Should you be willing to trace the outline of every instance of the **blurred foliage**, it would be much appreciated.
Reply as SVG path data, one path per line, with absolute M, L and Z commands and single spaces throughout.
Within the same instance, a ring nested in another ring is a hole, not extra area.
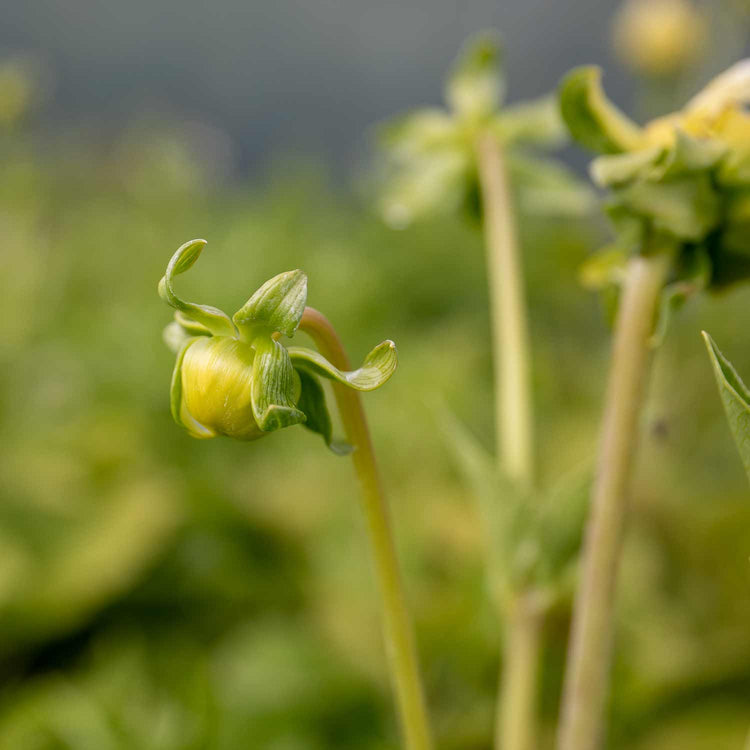
M 116 147 L 37 141 L 21 130 L 5 131 L 0 142 L 0 297 L 4 302 L 0 359 L 0 750 L 126 750 L 396 748 L 397 736 L 382 653 L 377 606 L 350 462 L 327 453 L 313 434 L 294 428 L 250 446 L 226 440 L 195 442 L 173 424 L 168 410 L 172 357 L 160 338 L 169 316 L 154 291 L 166 261 L 186 236 L 205 236 L 213 248 L 199 283 L 201 297 L 234 309 L 265 279 L 286 268 L 303 268 L 311 278 L 310 303 L 327 312 L 357 360 L 376 339 L 394 338 L 402 363 L 391 383 L 367 402 L 388 489 L 441 749 L 470 750 L 490 747 L 499 644 L 483 577 L 482 531 L 472 495 L 445 442 L 436 413 L 444 403 L 491 444 L 491 386 L 483 254 L 476 233 L 459 221 L 436 218 L 395 233 L 334 189 L 317 167 L 271 172 L 256 186 L 223 182 L 210 162 L 211 148 L 162 130 L 146 138 L 141 124 Z M 742 468 L 732 445 L 698 331 L 706 327 L 732 352 L 739 371 L 750 371 L 750 350 L 743 318 L 750 292 L 741 289 L 728 296 L 696 300 L 679 315 L 658 356 L 623 576 L 612 747 L 636 750 L 741 747 L 747 728 L 750 679 L 748 534 L 750 511 Z M 608 345 L 608 330 L 595 298 L 577 287 L 577 269 L 588 251 L 603 242 L 603 229 L 570 219 L 521 217 L 532 317 L 540 447 L 550 480 L 588 461 L 595 439 Z M 543 708 L 548 740 L 556 713 L 568 614 L 561 604 L 548 626 Z

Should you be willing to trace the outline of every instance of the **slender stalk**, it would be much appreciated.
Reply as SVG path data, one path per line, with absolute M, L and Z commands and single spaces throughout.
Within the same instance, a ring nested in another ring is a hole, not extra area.
M 364 511 L 383 607 L 383 627 L 392 680 L 400 713 L 406 747 L 410 750 L 430 750 L 432 742 L 411 622 L 408 612 L 399 570 L 386 501 L 377 466 L 373 447 L 359 393 L 334 382 L 333 388 L 348 441 L 354 448 L 352 456 L 360 486 Z M 340 369 L 349 370 L 351 366 L 339 337 L 330 322 L 317 310 L 306 307 L 299 329 L 310 335 L 323 356 Z
M 528 328 L 514 211 L 502 148 L 495 137 L 486 134 L 478 139 L 476 149 L 482 202 L 491 311 L 491 329 L 494 365 L 495 415 L 498 462 L 506 476 L 523 488 L 530 488 L 534 482 L 532 409 L 531 405 Z M 533 592 L 519 592 L 509 604 L 509 615 L 504 625 L 504 646 L 496 715 L 495 747 L 504 750 L 533 750 L 536 743 L 536 722 L 535 709 L 541 636 L 542 612 L 532 605 Z
M 486 134 L 477 141 L 477 154 L 483 213 L 491 312 L 495 389 L 495 417 L 499 459 L 506 476 L 522 485 L 530 485 L 533 481 L 533 435 L 530 387 L 529 338 L 523 287 L 523 278 L 519 255 L 515 217 L 502 149 L 496 138 Z
M 607 699 L 617 572 L 626 514 L 627 496 L 650 357 L 649 343 L 660 293 L 671 263 L 672 248 L 653 246 L 649 254 L 636 255 L 629 261 L 615 331 L 596 476 L 592 491 L 592 507 L 584 541 L 582 577 L 575 601 L 557 750 L 596 750 L 603 740 Z
M 534 729 L 536 725 L 535 708 L 543 616 L 543 609 L 532 593 L 519 595 L 510 606 L 503 650 L 503 669 L 501 677 L 500 703 L 496 717 L 496 727 L 495 744 L 497 748 L 520 750 L 533 750 L 535 739 Z

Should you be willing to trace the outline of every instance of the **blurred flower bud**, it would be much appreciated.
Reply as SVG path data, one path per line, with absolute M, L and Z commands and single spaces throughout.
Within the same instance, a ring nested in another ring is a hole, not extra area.
M 615 17 L 613 27 L 613 40 L 616 52 L 624 64 L 647 76 L 663 77 L 678 73 L 695 60 L 701 53 L 706 38 L 706 20 L 689 0 L 624 0 Z

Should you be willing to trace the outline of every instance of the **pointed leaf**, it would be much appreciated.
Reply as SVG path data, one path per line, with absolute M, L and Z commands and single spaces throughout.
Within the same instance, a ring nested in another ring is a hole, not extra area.
M 306 419 L 304 426 L 308 429 L 321 435 L 330 449 L 338 455 L 346 455 L 352 452 L 352 446 L 342 442 L 334 441 L 332 435 L 332 422 L 326 404 L 324 391 L 316 377 L 302 369 L 298 369 L 297 372 L 301 382 L 301 394 L 297 406 L 305 415 Z
M 215 307 L 188 302 L 178 297 L 173 288 L 172 281 L 174 276 L 181 274 L 190 269 L 194 264 L 207 243 L 202 239 L 195 239 L 185 243 L 174 253 L 167 267 L 165 275 L 159 282 L 159 295 L 171 306 L 183 313 L 185 317 L 203 326 L 214 335 L 236 336 L 236 330 L 228 316 L 222 311 Z
M 291 338 L 297 329 L 306 305 L 307 295 L 307 275 L 298 269 L 277 275 L 263 284 L 233 317 L 234 322 L 245 340 L 252 341 L 257 332 L 280 332 Z
M 555 147 L 564 143 L 567 137 L 567 131 L 561 117 L 559 105 L 557 99 L 551 95 L 534 100 L 504 107 L 494 120 L 493 129 L 506 145 L 523 144 L 551 147 Z
M 709 334 L 704 331 L 702 334 L 708 350 L 721 397 L 733 435 L 749 480 L 750 478 L 750 392 L 741 379 L 732 365 L 722 354 Z
M 496 35 L 489 33 L 482 33 L 469 41 L 459 56 L 448 79 L 446 90 L 446 98 L 452 110 L 463 117 L 476 118 L 488 117 L 495 112 L 502 102 L 504 96 L 505 84 L 500 68 L 501 53 L 499 40 Z
M 253 379 L 251 395 L 253 414 L 256 421 L 261 430 L 268 432 L 304 422 L 306 415 L 295 406 L 295 373 L 288 352 L 283 345 L 269 337 L 257 336 L 254 341 L 255 355 L 253 361 Z
M 389 339 L 380 344 L 367 355 L 362 366 L 357 370 L 346 372 L 335 367 L 319 353 L 313 350 L 301 347 L 289 347 L 288 352 L 296 368 L 304 368 L 318 375 L 328 378 L 359 391 L 371 391 L 381 386 L 391 377 L 397 366 L 397 356 L 395 344 Z
M 559 93 L 559 98 L 562 117 L 574 139 L 587 148 L 600 153 L 615 153 L 638 149 L 642 144 L 642 130 L 610 102 L 603 93 L 600 82 L 602 73 L 599 68 L 588 66 L 574 69 L 562 81 Z
M 379 140 L 381 145 L 392 159 L 399 161 L 405 161 L 448 148 L 459 146 L 461 135 L 452 117 L 441 109 L 421 109 L 388 122 L 379 130 Z

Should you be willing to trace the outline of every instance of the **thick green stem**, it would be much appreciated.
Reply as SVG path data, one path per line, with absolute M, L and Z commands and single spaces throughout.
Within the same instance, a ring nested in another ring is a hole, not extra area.
M 412 628 L 401 580 L 385 497 L 378 471 L 373 447 L 360 397 L 356 391 L 337 383 L 332 385 L 348 441 L 354 448 L 352 455 L 361 490 L 363 508 L 383 606 L 383 626 L 389 665 L 402 723 L 406 747 L 410 750 L 430 750 L 432 742 Z M 300 329 L 310 335 L 323 356 L 341 370 L 351 369 L 347 355 L 335 330 L 328 320 L 317 310 L 307 307 L 302 318 Z
M 520 487 L 529 489 L 534 481 L 533 433 L 530 380 L 528 329 L 515 217 L 502 147 L 494 136 L 487 134 L 478 139 L 476 149 L 482 204 L 491 310 L 491 330 L 494 365 L 495 419 L 498 461 L 503 473 Z M 504 646 L 496 720 L 495 747 L 504 750 L 533 750 L 536 743 L 536 701 L 542 613 L 531 606 L 533 592 L 519 592 L 509 606 L 509 615 L 504 625 Z
M 496 717 L 496 727 L 495 744 L 496 748 L 519 750 L 533 750 L 535 743 L 535 733 L 536 719 L 535 712 L 543 616 L 543 608 L 533 592 L 518 595 L 509 607 L 502 661 L 503 666 L 500 689 L 500 701 Z
M 595 482 L 592 489 L 592 504 L 583 548 L 582 575 L 575 601 L 557 750 L 596 750 L 603 741 L 608 690 L 617 573 L 624 528 L 629 484 L 650 357 L 650 343 L 659 296 L 671 264 L 672 248 L 653 245 L 649 254 L 636 255 L 629 261 L 616 324 Z

